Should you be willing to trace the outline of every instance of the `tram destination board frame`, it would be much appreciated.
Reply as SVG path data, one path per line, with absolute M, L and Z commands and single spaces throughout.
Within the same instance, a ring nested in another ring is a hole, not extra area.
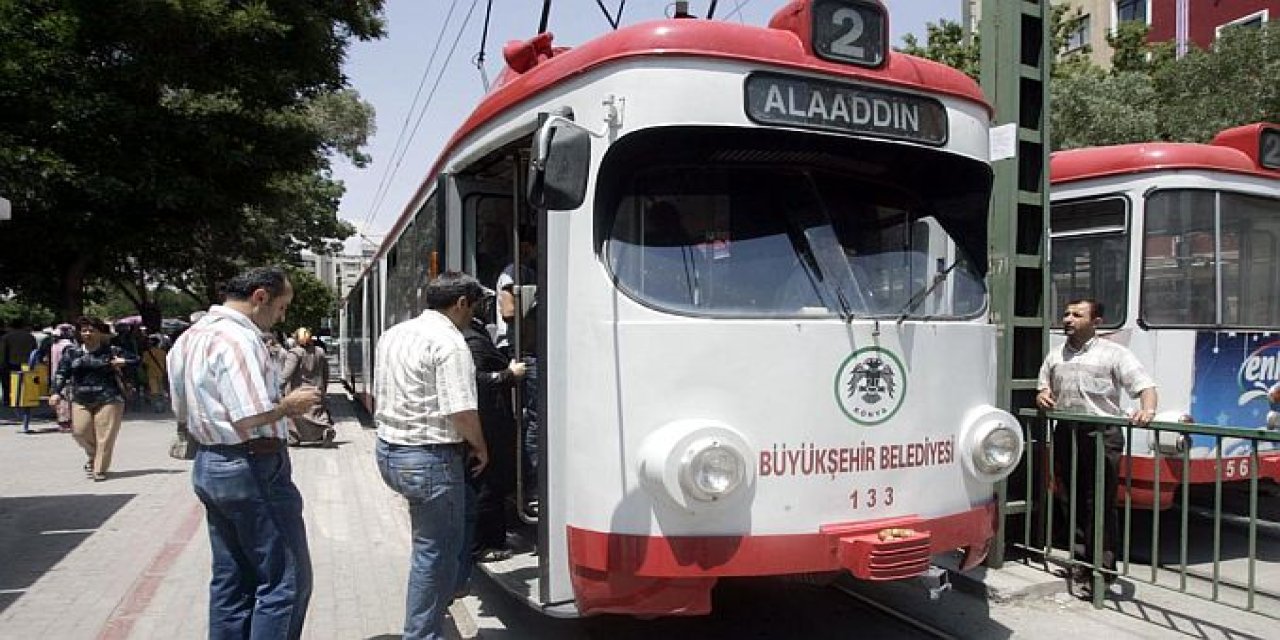
M 747 77 L 744 84 L 744 109 L 749 119 L 761 125 L 781 125 L 914 142 L 934 146 L 946 146 L 949 134 L 949 120 L 945 106 L 934 98 L 862 85 L 768 72 L 756 72 Z

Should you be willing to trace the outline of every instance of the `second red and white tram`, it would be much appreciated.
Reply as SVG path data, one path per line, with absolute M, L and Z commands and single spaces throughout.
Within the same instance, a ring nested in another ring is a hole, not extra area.
M 699 615 L 710 610 L 710 590 L 720 577 L 848 572 L 872 580 L 901 579 L 926 572 L 934 555 L 960 551 L 967 567 L 983 559 L 997 523 L 992 487 L 1018 464 L 1024 444 L 1015 418 L 995 406 L 995 329 L 988 319 L 984 281 L 991 172 L 988 156 L 990 110 L 976 84 L 955 69 L 890 51 L 884 6 L 868 0 L 802 0 L 782 6 L 767 28 L 696 19 L 664 19 L 623 28 L 571 49 L 553 47 L 550 33 L 506 47 L 508 69 L 447 146 L 346 303 L 342 320 L 344 376 L 358 396 L 369 398 L 374 343 L 385 328 L 422 312 L 425 281 L 439 269 L 467 271 L 491 286 L 525 241 L 536 240 L 535 281 L 520 283 L 524 301 L 537 300 L 524 324 L 535 329 L 519 349 L 537 354 L 540 498 L 537 552 L 484 568 L 542 610 L 557 614 Z
M 1241 427 L 1243 437 L 1221 439 L 1222 481 L 1246 480 L 1254 473 L 1248 430 L 1280 427 L 1270 412 L 1267 389 L 1280 380 L 1280 126 L 1259 123 L 1222 131 L 1210 144 L 1148 143 L 1077 149 L 1055 153 L 1051 159 L 1051 271 L 1057 310 L 1072 298 L 1093 297 L 1107 305 L 1102 334 L 1129 347 L 1154 376 L 1159 387 L 1162 421 Z M 1189 484 L 1214 483 L 1218 475 L 1218 438 L 1136 430 L 1131 463 L 1120 466 L 1132 479 L 1134 506 L 1168 508 L 1184 477 L 1182 452 L 1189 452 Z M 1260 444 L 1258 477 L 1280 482 L 1280 452 L 1270 443 Z M 1157 448 L 1161 453 L 1159 491 L 1155 490 Z

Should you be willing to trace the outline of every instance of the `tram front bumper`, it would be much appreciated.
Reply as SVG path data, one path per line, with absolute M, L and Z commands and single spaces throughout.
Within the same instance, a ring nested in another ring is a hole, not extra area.
M 925 573 L 933 555 L 963 549 L 965 556 L 961 568 L 970 568 L 984 560 L 995 533 L 996 505 L 991 503 L 953 514 L 928 518 L 914 516 L 822 526 L 817 533 L 801 534 L 728 536 L 655 536 L 618 534 L 567 527 L 571 576 L 577 607 L 582 614 L 623 613 L 634 615 L 698 615 L 710 611 L 710 591 L 719 577 L 783 575 L 847 571 L 864 580 L 890 580 L 908 578 Z
M 922 554 L 925 562 L 916 573 L 874 579 L 910 577 L 924 571 L 931 556 L 960 549 L 969 549 L 968 567 L 981 562 L 995 532 L 996 506 L 991 503 L 953 514 L 927 518 L 917 516 L 824 525 L 816 533 L 802 534 L 726 536 L 649 536 L 599 532 L 568 526 L 568 549 L 572 566 L 591 572 L 617 572 L 636 576 L 676 578 L 779 575 L 849 570 L 859 576 L 858 566 L 881 566 L 869 557 L 910 548 L 912 554 Z M 898 530 L 880 539 L 881 531 Z

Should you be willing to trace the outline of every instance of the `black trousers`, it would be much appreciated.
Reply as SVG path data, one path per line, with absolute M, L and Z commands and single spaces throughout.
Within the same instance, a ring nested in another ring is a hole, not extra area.
M 1059 421 L 1053 431 L 1053 464 L 1057 487 L 1055 499 L 1063 526 L 1069 526 L 1071 492 L 1074 486 L 1076 506 L 1076 527 L 1072 533 L 1071 544 L 1073 558 L 1088 565 L 1093 565 L 1095 554 L 1095 514 L 1096 500 L 1103 500 L 1102 545 L 1102 567 L 1113 572 L 1116 568 L 1118 533 L 1118 511 L 1116 504 L 1119 465 L 1124 446 L 1124 439 L 1121 427 Z M 1095 496 L 1095 477 L 1102 473 L 1104 489 L 1103 496 Z M 1100 432 L 1103 440 L 1103 455 L 1099 460 L 1095 439 Z M 1073 476 L 1072 469 L 1073 432 L 1076 455 L 1076 468 Z

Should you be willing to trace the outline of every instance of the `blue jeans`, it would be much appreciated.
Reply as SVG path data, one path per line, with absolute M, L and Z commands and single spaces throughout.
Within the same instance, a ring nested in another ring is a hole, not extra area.
M 377 464 L 384 482 L 408 500 L 413 544 L 406 602 L 406 617 L 403 638 L 409 640 L 443 638 L 442 621 L 447 606 L 464 587 L 470 572 L 467 486 L 465 482 L 467 448 L 461 445 L 437 446 L 409 446 L 392 444 L 379 439 L 377 446 Z
M 312 570 L 302 513 L 303 499 L 291 479 L 291 464 L 286 450 L 274 454 L 254 455 L 228 448 L 200 448 L 193 463 L 193 487 L 206 509 L 212 556 L 209 611 L 209 639 L 295 639 L 300 637 L 312 589 Z

